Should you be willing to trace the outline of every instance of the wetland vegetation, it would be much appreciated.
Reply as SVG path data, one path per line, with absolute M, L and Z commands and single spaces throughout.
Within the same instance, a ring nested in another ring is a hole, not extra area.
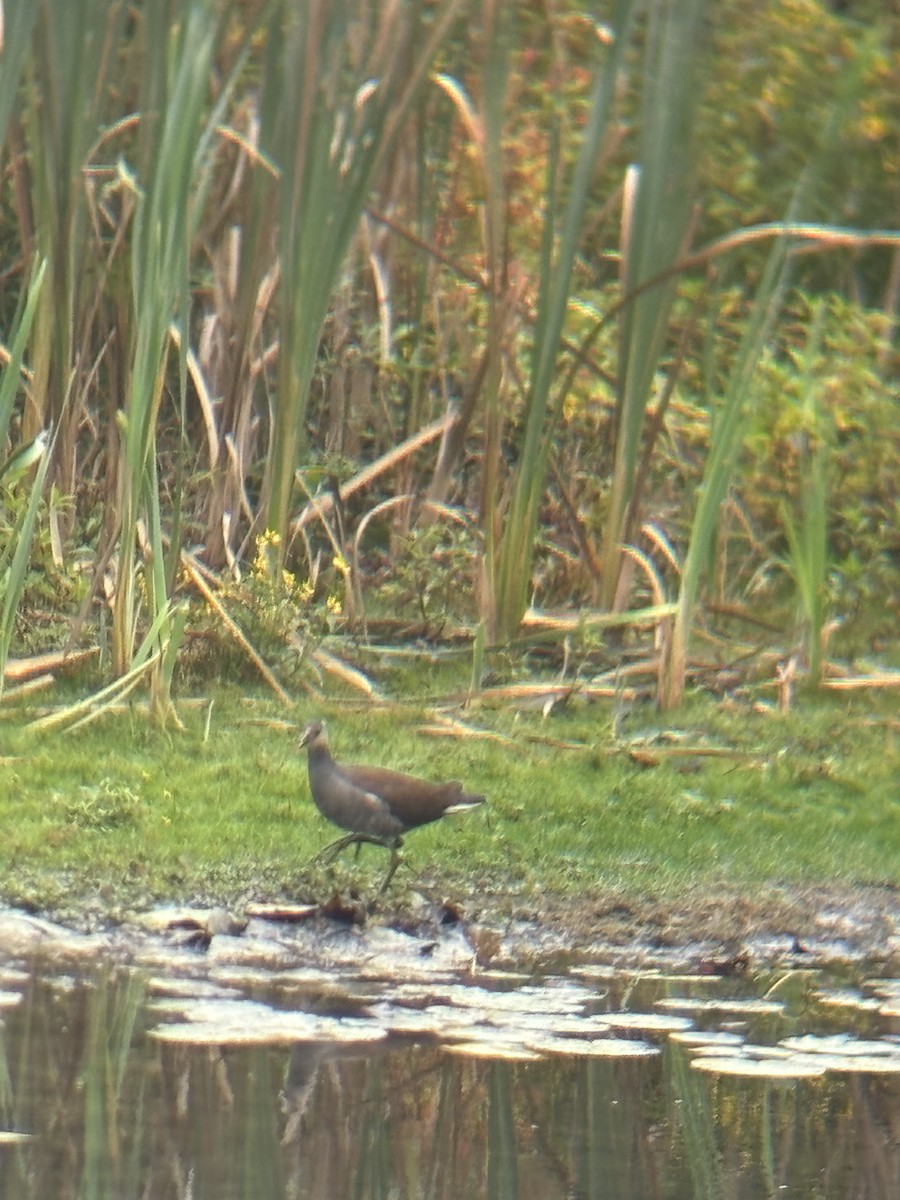
M 488 810 L 413 833 L 389 899 L 395 918 L 412 920 L 418 892 L 486 918 L 554 921 L 586 935 L 686 940 L 703 929 L 736 938 L 757 919 L 804 935 L 821 914 L 842 906 L 875 937 L 900 880 L 896 803 L 900 589 L 897 337 L 900 190 L 896 77 L 900 17 L 874 0 L 829 7 L 814 0 L 625 2 L 616 5 L 412 3 L 25 0 L 5 4 L 0 119 L 3 376 L 0 380 L 0 778 L 4 793 L 0 890 L 6 902 L 91 924 L 165 900 L 224 903 L 362 893 L 384 865 L 377 847 L 325 870 L 308 862 L 330 835 L 310 803 L 295 734 L 310 717 L 327 716 L 339 756 L 465 783 L 488 796 Z

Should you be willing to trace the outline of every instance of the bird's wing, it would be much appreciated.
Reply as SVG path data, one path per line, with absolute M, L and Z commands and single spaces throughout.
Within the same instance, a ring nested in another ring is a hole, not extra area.
M 483 799 L 463 792 L 460 782 L 436 783 L 398 772 L 378 767 L 360 766 L 349 766 L 341 769 L 351 783 L 382 798 L 395 818 L 406 828 L 412 828 L 439 819 L 451 806 L 469 807 Z
M 342 815 L 331 818 L 354 832 L 366 833 L 376 837 L 394 837 L 403 831 L 402 823 L 392 814 L 386 802 L 375 792 L 360 785 L 338 767 L 333 776 L 334 807 L 340 809 Z

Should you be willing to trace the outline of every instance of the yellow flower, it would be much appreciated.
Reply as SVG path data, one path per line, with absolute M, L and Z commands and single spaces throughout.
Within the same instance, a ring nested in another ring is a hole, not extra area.
M 871 141 L 880 141 L 887 135 L 887 126 L 884 120 L 879 116 L 875 114 L 871 114 L 863 117 L 860 123 L 860 132 L 865 139 Z
M 329 613 L 336 615 L 340 615 L 342 612 L 342 606 L 340 598 L 336 595 L 333 594 L 328 596 L 326 603 L 326 607 Z
M 348 575 L 350 569 L 348 564 L 341 553 L 337 553 L 333 559 L 333 566 L 343 575 Z

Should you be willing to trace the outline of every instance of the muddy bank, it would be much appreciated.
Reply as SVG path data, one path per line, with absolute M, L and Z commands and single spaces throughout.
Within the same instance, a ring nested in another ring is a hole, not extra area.
M 43 959 L 76 963 L 106 960 L 158 967 L 229 963 L 271 972 L 311 965 L 333 970 L 370 961 L 400 974 L 408 970 L 555 970 L 568 963 L 589 961 L 639 970 L 654 966 L 729 973 L 783 963 L 814 965 L 836 961 L 900 962 L 900 891 L 875 886 L 862 888 L 768 888 L 756 897 L 723 892 L 688 895 L 677 902 L 610 895 L 587 896 L 573 902 L 550 898 L 515 907 L 457 906 L 420 894 L 369 913 L 361 902 L 334 899 L 323 905 L 248 905 L 242 910 L 161 907 L 113 922 L 96 913 L 79 925 L 13 910 L 0 910 L 0 956 L 6 960 Z
M 564 931 L 575 949 L 600 948 L 615 949 L 619 955 L 634 951 L 656 950 L 689 956 L 695 952 L 737 951 L 744 947 L 763 962 L 785 953 L 862 957 L 900 954 L 900 889 L 887 886 L 846 887 L 832 886 L 783 887 L 771 884 L 753 895 L 724 891 L 698 891 L 678 900 L 589 899 L 582 905 L 549 906 L 544 919 Z

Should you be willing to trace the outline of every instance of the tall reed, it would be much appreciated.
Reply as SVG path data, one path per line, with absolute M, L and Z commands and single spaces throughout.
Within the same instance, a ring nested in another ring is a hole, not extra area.
M 122 450 L 118 460 L 119 556 L 113 614 L 113 667 L 124 676 L 131 664 L 138 635 L 139 597 L 145 597 L 152 622 L 163 616 L 158 635 L 159 662 L 152 688 L 154 708 L 160 718 L 167 712 L 172 642 L 180 627 L 176 617 L 167 618 L 170 586 L 166 571 L 167 550 L 160 500 L 157 455 L 157 424 L 166 386 L 171 323 L 187 329 L 190 313 L 189 249 L 204 198 L 207 163 L 216 114 L 208 111 L 209 74 L 219 34 L 218 6 L 211 0 L 196 0 L 188 6 L 165 0 L 142 8 L 142 71 L 134 221 L 131 237 L 131 270 L 133 332 L 123 406 L 117 417 Z M 186 337 L 179 338 L 178 385 L 182 401 L 186 391 Z
M 616 91 L 628 52 L 635 7 L 629 0 L 619 0 L 610 43 L 602 62 L 595 65 L 593 87 L 586 120 L 570 178 L 562 185 L 563 158 L 558 125 L 551 129 L 544 200 L 537 300 L 521 451 L 513 473 L 509 505 L 499 520 L 499 531 L 493 532 L 499 497 L 490 498 L 485 506 L 486 554 L 485 622 L 491 639 L 502 643 L 514 635 L 527 606 L 539 513 L 553 437 L 564 397 L 556 387 L 557 364 L 569 299 L 571 278 L 597 164 L 613 116 Z
M 515 298 L 507 273 L 511 232 L 508 213 L 504 133 L 511 73 L 510 54 L 515 38 L 515 7 L 493 0 L 482 7 L 481 48 L 475 76 L 479 96 L 473 97 L 459 79 L 439 74 L 437 82 L 455 106 L 477 166 L 477 198 L 483 214 L 481 225 L 483 270 L 481 284 L 487 300 L 482 351 L 467 370 L 461 404 L 453 405 L 428 493 L 429 500 L 444 501 L 452 472 L 463 447 L 468 426 L 479 404 L 483 412 L 484 446 L 481 476 L 481 519 L 486 553 L 477 559 L 476 590 L 481 597 L 482 613 L 478 637 L 482 643 L 485 626 L 485 602 L 490 610 L 493 595 L 489 565 L 495 562 L 502 514 L 502 442 L 505 414 L 504 358 L 511 352 Z M 432 519 L 426 509 L 421 519 Z
M 826 588 L 828 565 L 828 493 L 826 471 L 829 443 L 825 435 L 818 393 L 817 369 L 827 308 L 826 300 L 820 298 L 814 304 L 805 348 L 801 359 L 800 398 L 804 418 L 803 441 L 800 451 L 800 485 L 799 512 L 795 517 L 786 501 L 782 506 L 782 517 L 789 549 L 788 568 L 793 578 L 802 615 L 806 641 L 809 677 L 815 686 L 821 682 L 823 670 L 823 640 L 826 612 Z
M 33 441 L 8 457 L 0 467 L 0 484 L 11 500 L 9 512 L 0 493 L 0 522 L 5 526 L 3 543 L 0 547 L 0 694 L 3 688 L 5 668 L 15 627 L 18 604 L 25 587 L 39 507 L 49 461 L 46 450 L 51 431 L 43 429 Z M 11 343 L 7 364 L 0 382 L 0 447 L 7 442 L 14 403 L 22 383 L 23 360 L 46 275 L 46 263 L 37 262 L 32 272 L 27 292 L 20 300 L 20 306 L 13 323 Z
M 694 121 L 704 83 L 703 33 L 707 0 L 663 0 L 650 6 L 647 21 L 637 161 L 629 170 L 624 191 L 620 275 L 623 295 L 635 297 L 627 302 L 619 318 L 619 360 L 617 378 L 614 469 L 609 504 L 604 519 L 601 602 L 609 610 L 625 602 L 618 594 L 624 544 L 629 541 L 636 514 L 632 507 L 635 479 L 642 448 L 642 434 L 647 431 L 646 411 L 661 370 L 671 306 L 675 295 L 676 279 L 670 276 L 651 289 L 641 287 L 675 263 L 686 246 L 694 197 Z
M 76 438 L 89 404 L 98 351 L 107 335 L 104 296 L 104 256 L 86 167 L 107 120 L 111 86 L 122 63 L 123 39 L 129 6 L 121 0 L 73 0 L 70 4 L 46 0 L 34 6 L 36 13 L 22 115 L 14 127 L 14 146 L 22 136 L 31 152 L 16 157 L 15 171 L 19 239 L 27 253 L 33 245 L 47 263 L 48 277 L 35 322 L 33 356 L 35 408 L 41 410 L 27 414 L 26 433 L 51 425 L 57 430 L 52 477 L 64 495 L 72 494 L 78 474 Z
M 275 5 L 268 33 L 260 111 L 260 146 L 279 169 L 277 247 L 280 273 L 277 312 L 280 332 L 277 369 L 264 480 L 266 525 L 279 534 L 286 547 L 292 492 L 299 451 L 305 439 L 304 422 L 322 328 L 350 246 L 368 200 L 374 175 L 397 138 L 425 81 L 439 46 L 463 8 L 463 0 L 446 0 L 434 9 L 420 1 L 399 7 L 370 1 L 310 0 L 302 5 Z
M 709 448 L 691 527 L 681 579 L 676 614 L 665 639 L 660 663 L 659 702 L 664 709 L 677 707 L 684 695 L 688 643 L 700 582 L 707 570 L 713 539 L 719 522 L 721 505 L 734 478 L 736 462 L 750 407 L 753 373 L 766 346 L 781 307 L 786 281 L 786 239 L 778 239 L 773 245 L 720 400 L 712 410 Z

